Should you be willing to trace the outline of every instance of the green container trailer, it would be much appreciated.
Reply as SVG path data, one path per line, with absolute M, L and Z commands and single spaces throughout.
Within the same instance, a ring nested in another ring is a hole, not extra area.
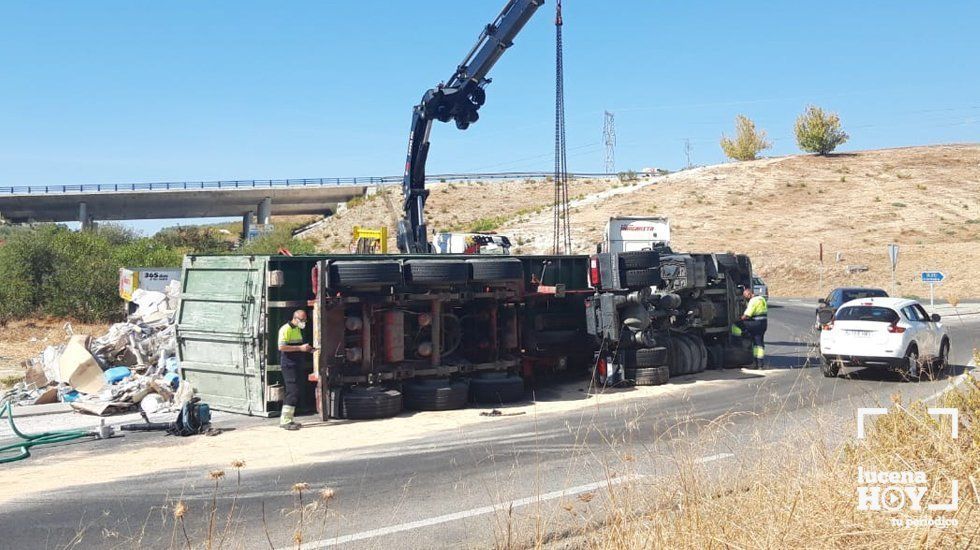
M 177 319 L 178 350 L 183 378 L 215 409 L 265 416 L 279 414 L 282 382 L 276 338 L 279 327 L 290 320 L 295 309 L 306 309 L 311 320 L 305 331 L 305 340 L 317 348 L 310 365 L 310 385 L 305 394 L 305 405 L 318 409 L 321 418 L 346 417 L 344 394 L 373 387 L 397 391 L 405 381 L 429 378 L 463 380 L 489 372 L 520 374 L 526 381 L 541 371 L 588 367 L 596 347 L 585 326 L 585 302 L 593 292 L 587 284 L 588 256 L 538 256 L 506 257 L 379 255 L 335 255 L 307 256 L 186 256 L 182 270 L 182 295 Z

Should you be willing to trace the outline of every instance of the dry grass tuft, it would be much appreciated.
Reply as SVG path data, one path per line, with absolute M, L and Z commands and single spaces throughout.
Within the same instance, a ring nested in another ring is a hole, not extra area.
M 929 415 L 923 402 L 907 405 L 896 399 L 888 415 L 875 418 L 864 441 L 848 438 L 843 444 L 827 444 L 827 425 L 793 440 L 759 449 L 761 460 L 740 460 L 740 464 L 720 466 L 679 459 L 677 472 L 665 480 L 611 489 L 606 518 L 597 529 L 583 527 L 580 547 L 603 549 L 678 548 L 683 549 L 741 548 L 968 548 L 980 543 L 980 501 L 976 490 L 980 463 L 980 385 L 969 377 L 963 390 L 946 393 L 939 406 L 959 409 L 959 438 L 951 439 L 950 418 Z M 929 486 L 923 500 L 923 511 L 905 509 L 895 512 L 858 510 L 859 467 L 866 471 L 924 472 Z M 953 480 L 959 480 L 959 507 L 955 512 L 927 511 L 924 504 L 948 502 Z M 942 521 L 956 525 L 939 526 Z

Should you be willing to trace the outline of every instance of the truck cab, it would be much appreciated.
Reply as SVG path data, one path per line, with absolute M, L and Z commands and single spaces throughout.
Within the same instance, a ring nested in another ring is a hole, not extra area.
M 669 220 L 664 217 L 611 217 L 605 226 L 604 241 L 600 248 L 600 252 L 609 252 L 616 253 L 649 250 L 660 250 L 669 249 L 670 241 L 670 229 Z

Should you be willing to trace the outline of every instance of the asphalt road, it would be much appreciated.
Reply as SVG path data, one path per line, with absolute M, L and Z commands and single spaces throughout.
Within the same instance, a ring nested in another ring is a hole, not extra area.
M 597 504 L 606 485 L 642 479 L 653 480 L 672 469 L 679 453 L 695 452 L 696 462 L 724 464 L 750 456 L 743 447 L 760 434 L 775 441 L 817 417 L 853 420 L 856 407 L 885 406 L 896 392 L 908 400 L 932 398 L 964 371 L 972 348 L 980 346 L 980 320 L 946 319 L 953 343 L 951 377 L 930 382 L 908 383 L 889 373 L 856 370 L 846 378 L 825 379 L 813 361 L 813 308 L 801 303 L 772 303 L 768 340 L 770 373 L 741 370 L 713 373 L 728 382 L 708 387 L 690 385 L 687 377 L 672 380 L 672 384 L 689 384 L 687 390 L 657 399 L 632 399 L 600 407 L 587 406 L 561 413 L 504 417 L 465 429 L 436 432 L 411 441 L 324 454 L 318 463 L 269 471 L 245 472 L 239 490 L 224 489 L 218 496 L 213 542 L 236 548 L 267 548 L 294 547 L 293 534 L 302 520 L 304 548 L 448 548 L 504 546 L 508 540 L 524 540 L 538 533 L 559 533 L 577 520 L 560 508 L 570 500 L 583 507 L 581 495 L 597 495 Z M 213 490 L 205 483 L 187 488 L 182 471 L 79 488 L 67 485 L 60 491 L 29 496 L 0 505 L 0 548 L 154 548 L 187 547 L 181 527 L 173 523 L 172 503 L 180 497 L 190 509 L 184 521 L 193 547 L 204 547 Z M 316 500 L 320 488 L 333 487 L 337 497 L 299 516 L 293 483 L 309 482 L 303 504 Z M 720 418 L 726 418 L 725 437 L 699 438 L 706 425 Z M 553 399 L 546 388 L 538 393 L 537 400 Z M 16 475 L 17 469 L 9 469 L 0 476 Z M 222 482 L 229 488 L 236 485 L 233 479 Z

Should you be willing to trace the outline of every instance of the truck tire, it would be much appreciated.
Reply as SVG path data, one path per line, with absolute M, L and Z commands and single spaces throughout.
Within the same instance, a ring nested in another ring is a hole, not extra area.
M 477 259 L 467 260 L 466 263 L 470 266 L 472 280 L 476 282 L 488 282 L 512 280 L 522 280 L 524 276 L 523 267 L 521 262 L 516 259 Z
M 622 252 L 618 254 L 620 265 L 622 269 L 629 270 L 645 269 L 659 267 L 659 255 L 656 251 L 645 250 L 639 251 Z
M 752 264 L 749 256 L 742 254 L 738 254 L 736 257 L 739 273 L 742 280 L 741 284 L 745 285 L 750 288 L 753 286 L 752 275 Z
M 726 345 L 724 348 L 724 363 L 726 369 L 732 369 L 750 365 L 755 361 L 750 348 L 746 348 L 738 345 Z
M 411 380 L 403 384 L 402 389 L 404 405 L 406 409 L 422 411 L 436 411 L 460 409 L 466 407 L 469 391 L 469 383 L 465 380 L 454 380 L 445 379 Z
M 403 405 L 402 394 L 395 390 L 390 390 L 376 386 L 364 388 L 358 387 L 347 389 L 342 394 L 344 417 L 350 419 L 376 419 L 393 417 L 400 413 Z
M 407 260 L 404 264 L 406 281 L 413 284 L 433 284 L 437 285 L 454 284 L 465 284 L 469 279 L 470 266 L 465 262 L 461 261 L 433 260 Z
M 483 373 L 470 379 L 469 392 L 470 401 L 475 403 L 495 405 L 523 400 L 525 393 L 523 380 L 520 376 L 504 373 Z
M 714 344 L 706 347 L 708 358 L 707 369 L 716 370 L 724 368 L 724 347 L 720 344 Z
M 671 362 L 670 376 L 680 376 L 694 373 L 695 365 L 693 351 L 685 338 L 676 335 L 669 341 L 672 345 Z
M 647 386 L 662 385 L 667 383 L 669 379 L 669 368 L 666 366 L 658 366 L 656 367 L 650 367 L 630 369 L 630 368 L 625 369 L 624 375 L 627 380 L 632 380 L 635 386 Z
M 328 281 L 328 286 L 335 288 L 355 288 L 361 286 L 394 285 L 401 285 L 403 281 L 401 266 L 398 262 L 392 261 L 339 261 L 330 263 Z
M 655 347 L 651 348 L 631 350 L 633 357 L 633 363 L 637 368 L 652 367 L 658 367 L 668 365 L 668 353 L 666 347 Z
M 707 350 L 703 343 L 703 341 L 700 337 L 690 334 L 683 334 L 692 352 L 693 368 L 693 373 L 700 373 L 707 369 Z
M 661 282 L 660 271 L 656 269 L 630 269 L 623 272 L 623 282 L 627 288 L 636 288 L 657 285 Z

